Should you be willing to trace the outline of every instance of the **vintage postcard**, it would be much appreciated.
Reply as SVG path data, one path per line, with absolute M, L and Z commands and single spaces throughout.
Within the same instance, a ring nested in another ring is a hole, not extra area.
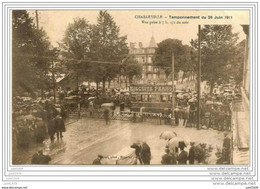
M 194 9 L 187 5 L 163 4 L 155 8 L 153 4 L 130 4 L 133 8 L 127 8 L 125 4 L 96 5 L 92 4 L 53 4 L 53 8 L 43 3 L 33 6 L 8 9 L 6 19 L 7 26 L 4 56 L 9 63 L 4 67 L 10 75 L 4 75 L 8 78 L 7 96 L 11 103 L 3 108 L 9 107 L 5 112 L 11 112 L 6 119 L 7 127 L 3 128 L 4 138 L 8 155 L 5 159 L 14 170 L 26 171 L 27 179 L 31 179 L 30 171 L 35 171 L 35 178 L 43 174 L 42 179 L 57 180 L 64 180 L 68 170 L 77 174 L 72 180 L 81 180 L 86 171 L 86 180 L 91 180 L 91 175 L 98 180 L 99 176 L 92 171 L 111 171 L 112 176 L 122 171 L 121 179 L 134 177 L 126 171 L 143 171 L 136 180 L 146 179 L 151 180 L 150 176 L 145 177 L 145 170 L 156 176 L 156 171 L 167 174 L 163 180 L 197 180 L 200 175 L 202 180 L 212 180 L 210 171 L 217 172 L 222 176 L 232 176 L 231 181 L 226 177 L 222 179 L 233 182 L 237 175 L 233 178 L 236 171 L 241 171 L 244 177 L 254 166 L 258 154 L 252 150 L 257 149 L 254 118 L 252 114 L 254 100 L 253 93 L 255 84 L 251 81 L 258 71 L 252 67 L 256 64 L 255 45 L 256 27 L 252 9 L 224 7 L 211 4 L 204 8 L 199 8 L 199 4 L 194 4 Z M 46 175 L 43 171 L 57 170 L 56 176 Z M 102 180 L 107 180 L 105 172 L 101 172 Z M 191 178 L 184 175 L 190 174 L 195 176 Z M 247 182 L 254 180 L 248 177 Z M 247 185 L 254 186 L 254 182 Z
M 69 11 L 63 10 L 12 10 L 13 100 L 12 124 L 13 164 L 29 164 L 130 165 L 161 165 L 240 164 L 249 164 L 249 58 L 249 12 L 236 10 L 210 11 L 170 11 L 92 10 Z

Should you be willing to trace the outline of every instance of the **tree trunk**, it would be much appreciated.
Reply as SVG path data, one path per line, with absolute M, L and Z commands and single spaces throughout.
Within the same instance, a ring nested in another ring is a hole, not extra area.
M 97 80 L 96 82 L 96 90 L 98 90 L 99 86 L 99 82 Z
M 103 85 L 103 89 L 102 90 L 104 94 L 105 92 L 105 86 L 106 78 L 104 76 L 102 81 Z
M 76 79 L 76 90 L 80 89 L 79 88 L 79 79 L 78 74 L 77 72 Z
M 108 83 L 108 88 L 110 89 L 111 80 L 109 78 Z
M 125 80 L 126 88 L 127 90 L 128 86 L 127 76 Z
M 53 91 L 54 101 L 54 105 L 56 102 L 56 85 L 54 72 L 52 73 L 53 87 Z
M 129 77 L 129 85 L 133 84 L 132 83 L 133 77 Z
M 188 74 L 188 81 L 191 81 L 191 73 L 193 73 L 189 71 Z
M 42 87 L 41 90 L 41 98 L 44 99 L 44 91 Z
M 210 82 L 210 94 L 214 93 L 213 92 L 214 86 L 214 82 Z
M 186 72 L 184 71 L 182 76 L 182 80 L 181 82 L 183 85 L 183 82 L 185 75 Z
M 90 87 L 90 81 L 88 79 L 88 87 L 90 90 L 91 85 Z
M 121 76 L 120 74 L 118 80 L 119 84 L 119 88 L 121 88 Z

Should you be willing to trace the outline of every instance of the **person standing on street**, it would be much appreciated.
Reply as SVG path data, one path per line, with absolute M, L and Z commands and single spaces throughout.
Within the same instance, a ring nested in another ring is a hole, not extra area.
M 223 149 L 222 148 L 223 159 L 223 164 L 230 164 L 230 156 L 231 144 L 231 140 L 228 136 L 228 134 L 226 131 L 224 134 Z
M 50 156 L 46 155 L 43 154 L 43 150 L 40 150 L 34 154 L 31 161 L 32 164 L 49 164 L 49 163 L 51 160 Z
M 172 151 L 170 152 L 171 160 L 171 165 L 177 165 L 177 152 L 176 151 Z
M 104 118 L 107 126 L 109 123 L 109 111 L 110 110 L 106 109 L 104 111 Z
M 179 109 L 177 106 L 174 110 L 175 122 L 175 126 L 179 126 Z
M 90 118 L 93 114 L 94 106 L 94 103 L 92 99 L 89 103 L 89 108 Z
M 144 141 L 141 148 L 141 152 L 140 152 L 142 160 L 144 165 L 150 165 L 151 155 L 151 153 L 149 145 L 145 142 Z
M 194 142 L 190 142 L 191 148 L 190 146 L 188 160 L 189 160 L 189 164 L 194 164 L 195 155 L 195 151 Z
M 161 164 L 164 165 L 170 165 L 172 163 L 171 159 L 173 158 L 171 157 L 169 148 L 165 148 L 165 153 L 167 153 L 162 156 Z
M 187 152 L 185 151 L 184 150 L 184 146 L 182 146 L 184 145 L 180 146 L 181 153 L 179 155 L 177 159 L 178 160 L 178 164 L 181 165 L 186 165 L 187 164 L 188 156 Z
M 101 165 L 101 161 L 103 158 L 103 156 L 102 155 L 98 155 L 98 157 L 94 160 L 92 164 L 95 165 Z

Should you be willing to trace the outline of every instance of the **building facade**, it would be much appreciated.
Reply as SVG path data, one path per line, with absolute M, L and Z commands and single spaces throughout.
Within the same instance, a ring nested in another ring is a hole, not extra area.
M 148 47 L 143 47 L 142 41 L 138 43 L 138 47 L 135 46 L 135 43 L 130 43 L 130 48 L 129 55 L 134 56 L 138 63 L 142 65 L 142 75 L 141 79 L 139 78 L 134 78 L 133 83 L 136 84 L 165 84 L 167 81 L 166 75 L 163 69 L 162 69 L 158 67 L 154 66 L 154 61 L 155 51 L 157 47 L 157 45 L 153 36 L 152 36 Z

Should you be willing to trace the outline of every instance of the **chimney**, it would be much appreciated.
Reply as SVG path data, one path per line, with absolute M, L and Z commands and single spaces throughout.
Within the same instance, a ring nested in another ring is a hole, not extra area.
M 135 47 L 135 43 L 130 42 L 130 49 L 134 49 Z

